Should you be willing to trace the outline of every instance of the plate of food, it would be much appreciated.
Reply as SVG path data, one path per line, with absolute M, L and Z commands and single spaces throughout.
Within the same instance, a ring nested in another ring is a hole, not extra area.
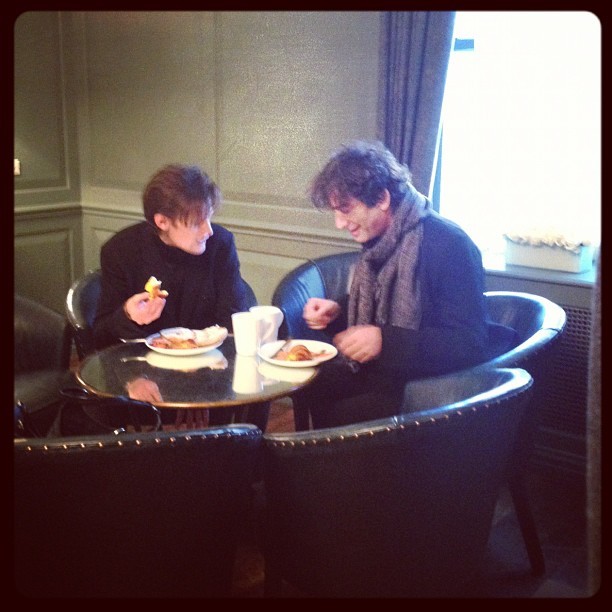
M 228 334 L 227 328 L 215 325 L 202 329 L 191 329 L 183 327 L 177 327 L 164 329 L 157 333 L 151 335 L 144 339 L 146 346 L 152 350 L 166 355 L 179 356 L 189 356 L 201 354 L 218 348 L 224 341 Z
M 259 348 L 259 356 L 266 361 L 274 365 L 296 368 L 312 367 L 329 360 L 336 356 L 338 351 L 333 345 L 319 341 L 294 339 L 289 341 L 281 340 L 265 344 Z

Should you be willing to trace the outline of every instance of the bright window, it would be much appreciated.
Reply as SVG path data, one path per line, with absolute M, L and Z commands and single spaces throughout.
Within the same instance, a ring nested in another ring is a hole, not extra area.
M 459 223 L 475 240 L 485 255 L 501 253 L 505 249 L 504 233 L 557 234 L 573 239 L 599 244 L 601 227 L 601 26 L 596 16 L 588 12 L 459 12 L 456 17 L 455 36 L 459 41 L 451 55 L 444 101 L 442 143 L 439 168 L 440 212 Z

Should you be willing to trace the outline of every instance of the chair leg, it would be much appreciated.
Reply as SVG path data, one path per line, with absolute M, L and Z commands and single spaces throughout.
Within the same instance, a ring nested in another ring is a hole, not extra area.
M 540 541 L 532 511 L 529 503 L 526 485 L 522 473 L 516 472 L 510 476 L 508 484 L 512 500 L 531 566 L 533 575 L 539 577 L 545 573 L 545 561 L 541 546 Z

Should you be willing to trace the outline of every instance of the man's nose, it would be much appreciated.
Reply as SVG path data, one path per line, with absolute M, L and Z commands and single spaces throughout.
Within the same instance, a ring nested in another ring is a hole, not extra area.
M 201 229 L 204 235 L 208 238 L 209 238 L 214 234 L 210 220 L 206 220 L 202 222 Z

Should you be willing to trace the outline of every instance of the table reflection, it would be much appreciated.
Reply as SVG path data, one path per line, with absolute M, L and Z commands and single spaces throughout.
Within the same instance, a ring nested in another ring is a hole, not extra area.
M 315 368 L 285 368 L 264 362 L 258 357 L 244 357 L 236 355 L 233 339 L 229 337 L 219 348 L 200 355 L 186 356 L 168 356 L 150 350 L 146 345 L 137 343 L 118 344 L 89 355 L 82 363 L 77 372 L 77 379 L 88 389 L 102 396 L 125 395 L 150 402 L 160 408 L 185 409 L 205 409 L 238 406 L 268 401 L 288 395 L 312 381 L 317 373 Z
M 144 377 L 138 377 L 126 383 L 126 392 L 130 398 L 155 404 L 163 402 L 159 387 L 156 382 Z

